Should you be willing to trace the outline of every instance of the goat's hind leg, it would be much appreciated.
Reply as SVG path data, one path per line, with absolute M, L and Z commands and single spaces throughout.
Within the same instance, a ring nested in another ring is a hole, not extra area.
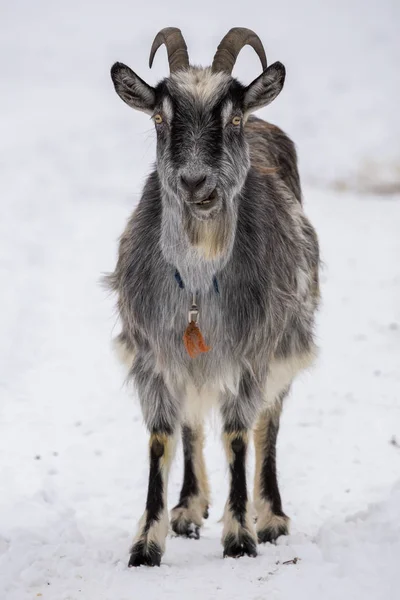
M 204 518 L 208 518 L 209 494 L 209 488 L 205 466 L 203 451 L 204 437 L 202 425 L 192 425 L 184 424 L 182 427 L 182 438 L 184 458 L 184 478 L 180 496 L 179 503 L 175 506 L 171 512 L 171 526 L 174 532 L 178 535 L 195 539 L 199 539 L 200 535 L 200 528 Z
M 283 392 L 274 407 L 263 412 L 260 416 L 254 430 L 254 439 L 256 455 L 256 463 L 254 489 L 254 503 L 257 514 L 257 535 L 259 543 L 274 542 L 279 536 L 288 534 L 289 528 L 289 519 L 282 510 L 282 503 L 278 485 L 276 467 L 276 446 L 282 403 L 287 392 Z

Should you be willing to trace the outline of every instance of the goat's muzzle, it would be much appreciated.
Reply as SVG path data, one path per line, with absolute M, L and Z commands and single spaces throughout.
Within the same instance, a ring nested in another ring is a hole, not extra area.
M 219 201 L 219 197 L 216 188 L 209 195 L 202 199 L 191 202 L 191 206 L 203 212 L 208 211 L 212 209 L 216 206 Z
M 205 215 L 215 208 L 220 200 L 216 187 L 216 183 L 215 178 L 212 173 L 209 173 L 205 170 L 194 171 L 186 170 L 181 173 L 179 180 L 179 194 L 186 204 L 196 216 L 200 214 Z
M 218 212 L 222 205 L 222 199 L 215 187 L 214 189 L 206 191 L 204 190 L 202 194 L 184 194 L 184 200 L 190 211 L 193 216 L 202 220 L 211 218 Z

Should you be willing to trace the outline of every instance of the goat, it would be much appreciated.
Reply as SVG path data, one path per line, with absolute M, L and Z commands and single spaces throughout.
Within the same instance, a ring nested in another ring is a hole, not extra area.
M 167 481 L 177 436 L 181 430 L 184 456 L 184 478 L 180 499 L 171 514 L 171 527 L 176 534 L 198 539 L 203 519 L 208 516 L 209 490 L 203 454 L 203 418 L 212 404 L 219 407 L 223 430 L 222 436 L 230 472 L 230 489 L 223 516 L 223 556 L 257 556 L 257 543 L 270 542 L 288 532 L 289 520 L 283 511 L 276 473 L 276 444 L 282 404 L 296 375 L 311 365 L 315 356 L 314 319 L 319 300 L 319 253 L 317 235 L 303 212 L 296 153 L 293 143 L 280 129 L 250 115 L 275 100 L 284 85 L 285 67 L 278 61 L 268 67 L 262 41 L 252 30 L 233 27 L 219 44 L 211 68 L 190 66 L 186 44 L 179 28 L 163 28 L 155 37 L 150 54 L 150 68 L 157 50 L 164 43 L 168 53 L 170 75 L 152 88 L 128 67 L 117 61 L 110 70 L 116 92 L 129 106 L 152 115 L 157 135 L 157 162 L 144 187 L 142 197 L 121 238 L 116 269 L 109 277 L 109 285 L 118 294 L 118 308 L 123 330 L 116 339 L 137 388 L 144 420 L 150 434 L 149 451 L 150 460 L 147 502 L 130 553 L 129 566 L 160 565 L 168 530 Z M 247 43 L 259 56 L 264 72 L 246 87 L 231 75 L 237 56 Z M 246 454 L 253 429 L 256 454 L 254 501 L 257 518 L 255 527 L 246 482 Z

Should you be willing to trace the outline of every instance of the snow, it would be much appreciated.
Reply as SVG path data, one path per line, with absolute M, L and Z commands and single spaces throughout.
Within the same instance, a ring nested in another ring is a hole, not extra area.
M 257 30 L 265 41 L 270 62 L 281 59 L 288 67 L 287 87 L 274 105 L 260 113 L 286 129 L 298 144 L 307 210 L 319 233 L 324 263 L 318 331 L 321 353 L 317 367 L 297 382 L 284 411 L 278 451 L 280 480 L 285 509 L 292 519 L 292 535 L 259 548 L 259 558 L 222 559 L 220 519 L 227 493 L 228 476 L 216 421 L 210 422 L 206 453 L 214 501 L 200 541 L 170 538 L 161 568 L 127 569 L 128 547 L 145 502 L 147 479 L 147 438 L 138 406 L 111 351 L 111 338 L 118 330 L 113 299 L 98 285 L 101 274 L 114 268 L 116 241 L 136 201 L 154 155 L 154 133 L 145 116 L 128 110 L 114 94 L 107 70 L 114 60 L 123 60 L 151 83 L 166 72 L 166 56 L 157 55 L 154 73 L 147 69 L 147 53 L 155 31 L 170 23 L 182 26 L 195 62 L 209 62 L 219 38 L 242 18 L 239 3 L 202 1 L 203 11 L 181 0 L 138 7 L 131 2 L 15 2 L 3 5 L 0 24 L 1 102 L 0 166 L 2 186 L 2 216 L 0 222 L 0 389 L 0 600 L 117 600 L 173 598 L 352 600 L 393 600 L 400 589 L 400 373 L 399 369 L 400 331 L 400 196 L 356 193 L 398 189 L 400 126 L 397 107 L 399 80 L 397 61 L 399 4 L 389 0 L 361 2 L 251 2 L 243 24 Z M 246 48 L 238 63 L 236 74 L 247 82 L 258 74 L 257 58 Z M 171 475 L 169 498 L 171 508 L 179 495 L 183 459 L 179 451 Z

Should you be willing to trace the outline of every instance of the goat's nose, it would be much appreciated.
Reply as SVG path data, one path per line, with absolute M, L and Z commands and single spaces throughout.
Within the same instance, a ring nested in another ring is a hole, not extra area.
M 201 174 L 197 176 L 181 176 L 181 183 L 184 189 L 192 193 L 196 192 L 203 186 L 206 181 L 206 175 Z

